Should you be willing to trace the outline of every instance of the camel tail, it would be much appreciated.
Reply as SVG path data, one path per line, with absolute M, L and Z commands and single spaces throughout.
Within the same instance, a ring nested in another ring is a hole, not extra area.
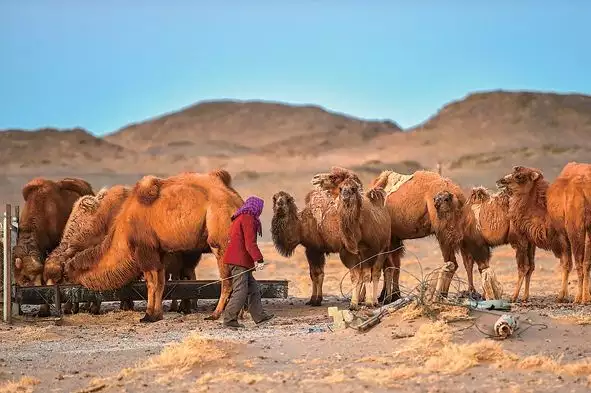
M 144 205 L 151 205 L 159 197 L 162 184 L 162 179 L 156 177 L 151 175 L 148 175 L 139 180 L 136 184 L 133 191 L 137 197 L 139 202 Z
M 232 177 L 230 173 L 226 170 L 222 169 L 217 169 L 209 172 L 210 175 L 218 177 L 228 188 L 232 188 Z
M 95 195 L 91 185 L 86 181 L 82 179 L 76 178 L 65 178 L 56 182 L 59 187 L 63 190 L 71 191 L 77 193 L 82 196 L 87 195 Z
M 85 287 L 94 290 L 111 290 L 120 288 L 137 277 L 141 272 L 141 267 L 134 259 L 131 254 L 127 241 L 122 244 L 117 245 L 118 242 L 113 241 L 114 232 L 112 229 L 103 243 L 86 249 L 78 253 L 72 258 L 66 262 L 66 271 L 69 281 L 81 284 Z

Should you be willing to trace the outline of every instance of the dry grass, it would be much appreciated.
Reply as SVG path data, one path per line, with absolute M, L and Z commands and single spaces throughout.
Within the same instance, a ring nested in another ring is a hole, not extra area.
M 59 334 L 55 332 L 55 327 L 51 326 L 23 326 L 8 330 L 4 330 L 0 331 L 0 342 L 12 342 L 22 344 L 37 341 L 43 341 L 56 340 L 62 338 Z
M 591 325 L 591 315 L 587 314 L 571 314 L 569 315 L 564 315 L 550 316 L 554 319 L 567 323 L 579 325 Z
M 143 313 L 134 311 L 122 311 L 116 310 L 104 314 L 94 315 L 87 313 L 82 313 L 66 316 L 64 319 L 64 324 L 77 326 L 96 325 L 137 324 Z
M 0 393 L 30 393 L 34 392 L 34 387 L 41 382 L 37 379 L 27 376 L 23 376 L 20 380 L 16 381 L 10 381 L 6 382 L 0 386 Z

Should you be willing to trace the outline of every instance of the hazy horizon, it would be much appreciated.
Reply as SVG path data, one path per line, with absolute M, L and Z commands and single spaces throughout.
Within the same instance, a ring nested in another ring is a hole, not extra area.
M 517 3 L 506 1 L 489 4 L 456 1 L 443 4 L 425 1 L 408 5 L 385 1 L 370 7 L 358 2 L 301 2 L 297 5 L 254 2 L 247 5 L 232 1 L 214 5 L 203 2 L 180 1 L 164 6 L 153 1 L 91 4 L 70 1 L 3 3 L 5 23 L 0 24 L 0 43 L 5 60 L 0 65 L 0 129 L 72 128 L 81 127 L 99 136 L 129 125 L 208 100 L 251 100 L 316 105 L 333 112 L 370 120 L 390 120 L 407 129 L 424 122 L 445 104 L 475 92 L 498 90 L 591 94 L 591 80 L 585 66 L 591 62 L 591 53 L 585 49 L 585 23 L 591 4 L 576 0 L 566 4 L 556 1 L 535 2 L 527 0 Z

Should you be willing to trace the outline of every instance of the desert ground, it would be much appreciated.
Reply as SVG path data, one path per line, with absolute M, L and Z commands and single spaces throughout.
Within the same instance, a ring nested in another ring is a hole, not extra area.
M 349 329 L 332 331 L 327 306 L 347 307 L 348 303 L 341 293 L 340 282 L 346 270 L 334 256 L 328 261 L 324 287 L 326 296 L 323 305 L 315 308 L 304 305 L 311 291 L 306 259 L 301 248 L 289 259 L 278 256 L 271 243 L 263 243 L 262 248 L 268 262 L 265 270 L 255 273 L 259 279 L 289 279 L 289 299 L 264 300 L 265 306 L 277 316 L 264 326 L 255 326 L 246 313 L 245 330 L 237 331 L 224 329 L 219 321 L 202 320 L 214 308 L 215 301 L 200 301 L 198 311 L 189 315 L 167 312 L 164 320 L 153 324 L 138 323 L 145 305 L 137 302 L 135 312 L 121 312 L 114 303 L 103 304 L 102 315 L 94 316 L 84 313 L 65 317 L 59 322 L 16 322 L 11 326 L 0 326 L 0 392 L 129 392 L 152 391 L 183 392 L 234 392 L 249 391 L 272 392 L 337 391 L 341 392 L 382 391 L 444 392 L 587 392 L 591 386 L 591 347 L 588 339 L 591 328 L 591 306 L 555 303 L 555 297 L 559 286 L 558 263 L 551 254 L 538 250 L 532 284 L 532 297 L 529 302 L 514 304 L 511 313 L 520 318 L 520 330 L 505 340 L 490 339 L 493 324 L 498 316 L 457 306 L 433 304 L 427 307 L 408 306 L 386 317 L 379 325 L 364 333 Z M 408 241 L 401 276 L 402 289 L 414 288 L 419 280 L 441 264 L 441 256 L 434 238 Z M 517 279 L 513 250 L 508 246 L 495 249 L 492 264 L 502 284 L 505 298 L 513 291 Z M 214 259 L 208 255 L 197 268 L 198 278 L 217 279 Z M 456 288 L 462 290 L 465 272 L 461 266 Z M 571 296 L 577 287 L 576 275 L 572 274 L 569 287 Z M 350 282 L 347 276 L 343 282 L 343 295 L 350 293 Z

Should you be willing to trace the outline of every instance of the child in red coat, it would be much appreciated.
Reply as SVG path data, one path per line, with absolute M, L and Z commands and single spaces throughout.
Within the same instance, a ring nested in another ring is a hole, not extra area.
M 263 210 L 264 200 L 253 196 L 247 199 L 241 208 L 237 210 L 232 217 L 232 223 L 230 229 L 229 244 L 224 257 L 224 263 L 230 265 L 230 274 L 232 282 L 232 292 L 224 311 L 224 326 L 235 328 L 245 327 L 236 320 L 240 311 L 248 300 L 248 309 L 254 321 L 258 324 L 269 320 L 274 316 L 265 312 L 262 305 L 259 286 L 252 274 L 253 269 L 260 270 L 263 266 L 264 262 L 262 254 L 257 244 L 257 234 L 262 236 L 262 226 L 259 218 Z

